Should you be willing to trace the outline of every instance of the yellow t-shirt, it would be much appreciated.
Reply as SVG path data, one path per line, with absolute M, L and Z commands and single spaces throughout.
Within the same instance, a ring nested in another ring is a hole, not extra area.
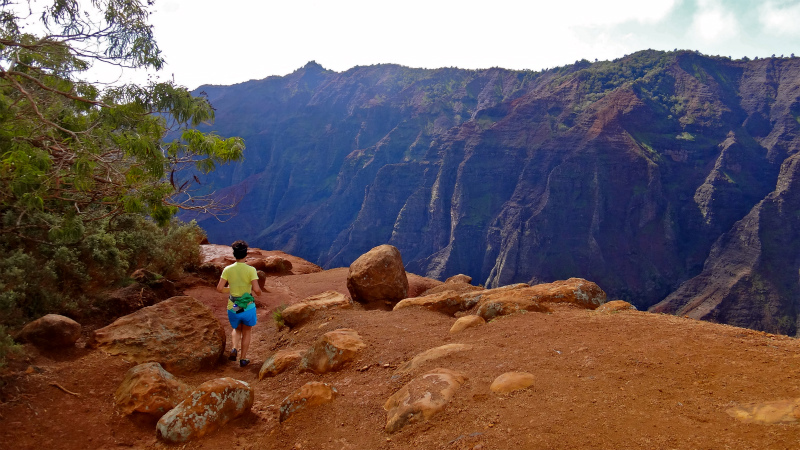
M 259 279 L 255 268 L 245 263 L 237 262 L 224 268 L 222 273 L 221 278 L 227 281 L 230 288 L 230 295 L 234 297 L 239 297 L 246 293 L 251 293 L 252 281 Z

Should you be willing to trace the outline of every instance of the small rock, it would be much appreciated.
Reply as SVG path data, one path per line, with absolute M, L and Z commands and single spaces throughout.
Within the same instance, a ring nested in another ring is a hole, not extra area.
M 299 362 L 301 359 L 305 351 L 301 350 L 281 350 L 268 358 L 263 364 L 258 375 L 260 381 L 265 377 L 273 377 L 283 372 Z
M 346 363 L 354 359 L 361 350 L 367 347 L 356 331 L 351 329 L 340 329 L 326 333 L 307 351 L 304 354 L 300 364 L 300 371 L 311 371 L 320 374 L 338 370 L 343 367 Z
M 459 274 L 450 277 L 446 279 L 445 284 L 460 283 L 471 284 L 472 280 L 472 277 L 463 274 Z
M 485 324 L 486 322 L 482 317 L 475 315 L 469 315 L 458 318 L 449 331 L 451 333 L 457 333 L 467 328 L 479 326 Z
M 427 420 L 434 415 L 442 410 L 453 397 L 458 389 L 466 380 L 466 376 L 461 373 L 442 368 L 438 368 L 412 380 L 389 398 L 383 406 L 387 413 L 387 421 L 385 429 L 388 433 L 393 433 L 410 424 Z
M 613 300 L 615 301 L 610 301 L 599 306 L 596 310 L 599 313 L 608 313 L 629 310 L 637 310 L 637 308 L 628 302 L 621 300 Z
M 535 380 L 532 374 L 525 372 L 508 372 L 497 377 L 490 386 L 490 391 L 497 393 L 507 393 L 527 388 L 534 384 Z
M 53 314 L 48 314 L 25 325 L 16 338 L 19 342 L 30 342 L 38 347 L 47 348 L 60 348 L 73 346 L 80 337 L 82 329 L 81 325 L 72 319 L 64 316 Z
M 182 443 L 192 439 L 201 437 L 218 429 L 234 419 L 244 414 L 250 410 L 254 401 L 254 393 L 252 388 L 245 382 L 229 378 L 219 378 L 202 384 L 177 406 L 165 414 L 158 422 L 156 428 L 158 438 L 169 443 Z
M 178 404 L 191 392 L 191 388 L 163 369 L 160 364 L 154 362 L 141 364 L 130 369 L 126 374 L 125 378 L 114 394 L 115 403 L 123 414 L 130 414 L 137 412 L 148 414 L 159 418 Z
M 731 416 L 745 423 L 768 424 L 787 424 L 800 422 L 800 398 L 795 399 L 780 400 L 762 403 L 750 403 L 731 408 L 725 411 Z
M 399 367 L 395 372 L 396 375 L 412 372 L 416 370 L 425 363 L 431 361 L 442 358 L 460 352 L 469 351 L 473 349 L 473 345 L 463 344 L 447 344 L 442 346 L 427 350 L 417 355 L 409 361 Z
M 309 407 L 316 406 L 332 402 L 338 394 L 338 390 L 334 387 L 326 383 L 318 382 L 309 382 L 304 385 L 298 390 L 284 399 L 280 408 L 279 422 L 283 422 L 296 413 Z

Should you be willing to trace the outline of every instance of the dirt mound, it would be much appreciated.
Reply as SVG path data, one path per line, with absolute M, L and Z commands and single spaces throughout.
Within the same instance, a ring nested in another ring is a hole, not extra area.
M 249 382 L 256 392 L 252 411 L 217 431 L 187 444 L 190 449 L 479 449 L 534 449 L 543 448 L 600 449 L 794 448 L 797 444 L 798 423 L 767 425 L 740 421 L 727 412 L 734 407 L 798 398 L 800 340 L 677 317 L 637 311 L 601 313 L 555 304 L 553 314 L 528 312 L 502 317 L 455 334 L 448 333 L 456 318 L 415 307 L 397 311 L 331 310 L 291 330 L 274 327 L 271 309 L 330 289 L 346 293 L 347 268 L 306 274 L 267 278 L 267 294 L 262 296 L 250 351 L 253 363 L 244 369 L 226 359 L 216 368 L 178 377 L 193 388 L 213 378 L 230 377 Z M 133 362 L 85 349 L 83 337 L 76 348 L 50 354 L 31 348 L 27 363 L 12 362 L 18 372 L 0 391 L 0 443 L 12 449 L 170 448 L 155 439 L 155 421 L 123 415 L 115 410 L 113 395 Z M 383 407 L 389 398 L 414 378 L 414 374 L 395 374 L 396 369 L 424 351 L 447 344 L 471 345 L 475 350 L 454 353 L 423 365 L 421 371 L 443 368 L 465 374 L 466 380 L 443 410 L 424 422 L 414 423 L 391 435 L 385 431 L 387 414 Z M 310 347 L 323 333 L 344 328 L 356 330 L 367 346 L 341 371 L 320 375 L 292 370 L 258 381 L 258 371 L 264 361 L 278 350 Z M 308 382 L 325 382 L 339 392 L 334 401 L 297 412 L 283 424 L 279 420 L 281 402 Z M 508 394 L 494 394 L 489 387 L 499 375 L 509 372 L 530 372 L 535 380 L 531 387 Z M 200 284 L 184 292 L 209 306 L 228 332 L 224 298 L 211 287 Z

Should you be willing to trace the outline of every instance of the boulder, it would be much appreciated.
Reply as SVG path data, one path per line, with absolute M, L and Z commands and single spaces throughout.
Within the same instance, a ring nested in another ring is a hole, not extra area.
M 490 386 L 490 390 L 495 393 L 508 393 L 530 387 L 535 381 L 533 374 L 525 372 L 507 372 L 497 377 Z
M 637 310 L 637 308 L 628 302 L 621 300 L 615 300 L 602 304 L 595 310 L 599 313 L 610 313 L 629 310 Z
M 465 344 L 448 344 L 427 350 L 417 355 L 409 361 L 402 365 L 395 371 L 395 375 L 399 375 L 412 372 L 416 370 L 422 365 L 427 362 L 439 359 L 460 352 L 469 351 L 475 348 L 471 345 Z
M 351 264 L 347 279 L 347 287 L 353 300 L 362 303 L 380 303 L 387 302 L 391 304 L 406 298 L 408 291 L 408 281 L 400 252 L 392 245 L 381 245 L 370 250 Z
M 461 294 L 454 290 L 444 290 L 444 291 L 420 297 L 404 299 L 397 303 L 393 308 L 394 311 L 410 307 L 422 307 L 436 312 L 440 312 L 452 316 L 457 312 L 469 310 L 476 305 L 480 297 L 475 295 L 467 295 Z M 446 287 L 452 285 L 442 285 Z
M 304 350 L 281 350 L 267 358 L 265 362 L 263 363 L 258 375 L 259 381 L 266 377 L 273 377 L 283 372 L 299 362 L 305 352 Z
M 300 364 L 300 371 L 310 371 L 320 374 L 338 370 L 343 367 L 346 363 L 354 359 L 361 350 L 367 347 L 356 331 L 351 329 L 340 329 L 326 333 L 308 350 L 304 354 Z
M 28 342 L 45 349 L 52 348 L 60 348 L 74 346 L 75 342 L 80 338 L 82 329 L 81 325 L 77 322 L 67 317 L 55 314 L 48 314 L 25 325 L 21 331 L 17 334 L 16 339 L 21 342 Z
M 269 274 L 291 274 L 293 267 L 292 263 L 288 259 L 278 256 L 269 256 L 264 259 L 264 266 L 263 271 Z
M 87 344 L 88 348 L 98 348 L 111 355 L 124 356 L 127 360 L 139 363 L 150 362 L 158 362 L 169 372 L 182 374 L 213 367 L 221 357 L 225 348 L 226 336 L 219 321 L 208 307 L 192 297 L 183 296 L 171 298 L 153 306 L 144 308 L 132 314 L 120 318 L 111 324 L 95 331 Z
M 317 312 L 332 309 L 338 309 L 351 308 L 353 304 L 352 300 L 347 296 L 336 291 L 328 291 L 306 298 L 300 302 L 290 305 L 281 312 L 284 323 L 288 326 L 293 327 L 301 324 L 312 318 Z
M 152 289 L 147 285 L 136 282 L 122 288 L 113 291 L 108 294 L 105 303 L 105 311 L 99 311 L 103 316 L 115 318 L 135 312 L 144 307 L 152 306 L 167 297 L 161 297 Z
M 191 392 L 191 388 L 163 369 L 158 362 L 140 364 L 130 369 L 126 374 L 125 378 L 114 394 L 114 402 L 123 414 L 142 413 L 159 418 L 178 404 Z
M 332 402 L 338 394 L 338 390 L 334 387 L 326 383 L 318 382 L 309 382 L 283 400 L 280 409 L 279 421 L 283 422 L 296 413 L 313 406 L 316 406 Z
M 486 322 L 482 317 L 475 315 L 469 315 L 458 318 L 449 331 L 451 333 L 457 333 L 463 331 L 464 329 L 479 326 L 485 324 Z
M 541 304 L 527 293 L 515 291 L 508 291 L 481 298 L 476 314 L 488 321 L 497 317 L 524 311 L 529 312 L 552 312 L 551 308 Z
M 427 420 L 440 411 L 449 403 L 458 389 L 467 380 L 465 375 L 448 369 L 438 368 L 412 380 L 389 398 L 384 404 L 384 408 L 387 412 L 387 421 L 385 429 L 388 433 L 393 433 L 410 424 Z
M 461 283 L 466 284 L 471 284 L 473 278 L 469 276 L 464 274 L 459 274 L 450 277 L 446 279 L 445 284 Z
M 726 412 L 731 416 L 743 422 L 747 423 L 764 424 L 768 425 L 775 424 L 795 424 L 800 422 L 800 398 L 758 403 L 749 403 L 730 408 Z
M 220 428 L 230 421 L 244 414 L 250 410 L 254 401 L 254 392 L 248 383 L 227 377 L 208 381 L 201 385 L 173 409 L 166 413 L 157 423 L 156 430 L 158 438 L 169 443 L 182 443 L 203 436 Z

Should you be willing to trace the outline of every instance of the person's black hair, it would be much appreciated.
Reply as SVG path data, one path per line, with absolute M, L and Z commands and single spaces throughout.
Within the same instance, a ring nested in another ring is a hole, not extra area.
M 234 258 L 238 259 L 242 259 L 247 256 L 248 246 L 247 242 L 242 240 L 238 240 L 231 244 L 233 251 Z

